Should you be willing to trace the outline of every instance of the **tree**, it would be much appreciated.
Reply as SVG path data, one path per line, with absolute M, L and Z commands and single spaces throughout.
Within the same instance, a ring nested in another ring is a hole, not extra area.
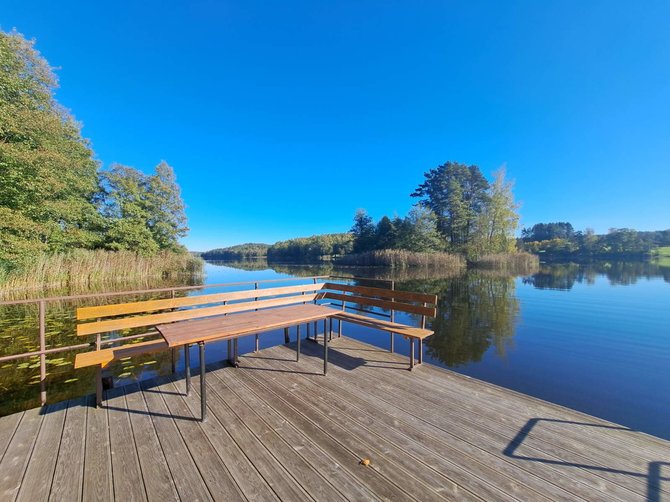
M 375 234 L 375 249 L 390 249 L 396 246 L 396 230 L 394 225 L 390 218 L 383 216 L 377 224 Z
M 512 191 L 513 183 L 505 180 L 506 171 L 504 167 L 494 173 L 494 182 L 490 187 L 488 201 L 480 215 L 477 227 L 477 236 L 474 247 L 476 254 L 499 253 L 508 253 L 515 251 L 516 243 L 514 234 L 518 226 L 519 218 L 518 210 L 519 206 L 515 201 Z
M 466 165 L 451 161 L 424 173 L 425 180 L 410 196 L 420 198 L 419 204 L 431 210 L 436 216 L 438 230 L 454 249 L 461 249 L 467 246 L 476 228 L 477 217 L 487 202 L 487 195 L 488 183 L 476 165 Z
M 399 234 L 398 243 L 398 247 L 404 249 L 415 252 L 432 252 L 444 250 L 444 241 L 437 229 L 437 219 L 434 213 L 423 207 L 419 206 L 414 206 L 403 221 L 400 227 L 402 230 Z
M 128 249 L 144 254 L 152 254 L 159 250 L 179 251 L 183 249 L 178 242 L 178 238 L 185 235 L 187 231 L 184 207 L 172 168 L 166 162 L 161 162 L 156 168 L 155 174 L 149 176 L 134 168 L 117 164 L 102 175 L 104 192 L 102 211 L 107 218 L 106 247 L 113 250 Z
M 98 191 L 97 163 L 87 141 L 82 138 L 79 124 L 54 98 L 57 79 L 47 62 L 34 48 L 34 44 L 16 32 L 0 32 L 0 207 L 4 216 L 0 241 L 0 260 L 15 262 L 35 250 L 60 251 L 75 247 L 93 248 L 99 244 L 102 221 L 95 204 L 95 198 Z
M 367 213 L 364 209 L 358 209 L 355 214 L 354 219 L 354 224 L 350 231 L 353 236 L 353 253 L 359 253 L 369 251 L 375 248 L 375 238 L 376 228 L 371 217 Z

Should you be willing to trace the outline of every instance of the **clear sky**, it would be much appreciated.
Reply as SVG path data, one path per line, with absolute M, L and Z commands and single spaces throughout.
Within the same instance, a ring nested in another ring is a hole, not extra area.
M 366 208 L 373 217 L 404 215 L 415 201 L 408 195 L 422 181 L 424 172 L 448 160 L 478 165 L 487 177 L 504 163 L 515 182 L 524 227 L 538 222 L 569 221 L 578 229 L 624 227 L 648 230 L 670 228 L 670 1 L 575 1 L 411 1 L 163 1 L 58 1 L 2 0 L 0 29 L 14 28 L 37 41 L 37 47 L 58 71 L 61 85 L 56 97 L 76 115 L 104 167 L 116 161 L 148 172 L 163 158 L 174 167 L 186 201 L 191 233 L 183 242 L 193 251 L 250 241 L 263 242 L 349 229 L 356 208 Z

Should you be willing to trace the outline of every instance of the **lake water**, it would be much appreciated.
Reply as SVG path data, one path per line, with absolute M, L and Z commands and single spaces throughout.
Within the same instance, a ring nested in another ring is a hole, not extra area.
M 265 263 L 207 264 L 207 283 L 211 284 L 260 280 L 321 274 L 339 274 L 395 279 L 397 289 L 434 293 L 439 296 L 438 316 L 431 324 L 436 334 L 425 342 L 425 361 L 477 378 L 662 437 L 670 438 L 670 269 L 642 261 L 588 265 L 543 265 L 538 274 L 516 276 L 473 271 L 457 276 L 437 277 L 432 273 L 395 273 L 383 270 L 355 269 L 334 270 L 329 267 L 269 266 Z M 35 383 L 36 368 L 33 361 L 17 370 L 18 364 L 0 366 L 0 413 L 6 413 L 35 402 L 40 388 Z M 49 400 L 92 391 L 93 372 L 74 372 L 71 368 L 71 354 L 50 362 Z M 169 370 L 169 358 L 155 355 L 127 361 L 113 368 L 118 384 L 163 373 Z M 49 333 L 71 343 L 71 308 L 64 307 L 48 316 Z M 344 334 L 384 348 L 388 347 L 389 335 L 345 323 Z M 283 343 L 283 332 L 278 331 L 261 335 L 261 347 Z M 225 343 L 208 345 L 207 356 L 212 361 L 225 357 Z M 0 318 L 0 339 L 15 332 L 6 310 Z M 396 351 L 408 354 L 408 343 L 396 336 Z M 241 352 L 253 350 L 253 336 L 240 342 Z M 416 324 L 416 319 L 397 314 L 396 320 Z M 21 333 L 30 341 L 34 337 L 24 329 Z M 23 392 L 15 392 L 22 381 Z M 15 335 L 9 338 L 16 345 Z

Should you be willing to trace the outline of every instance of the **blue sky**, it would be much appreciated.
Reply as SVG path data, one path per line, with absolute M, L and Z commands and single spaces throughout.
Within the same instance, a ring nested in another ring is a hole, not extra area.
M 504 163 L 521 205 L 522 224 L 569 220 L 577 229 L 623 227 L 647 230 L 670 228 L 670 2 L 659 0 L 640 3 L 608 1 L 445 2 L 183 1 L 105 2 L 4 0 L 0 15 L 0 28 L 14 28 L 37 41 L 37 47 L 58 71 L 61 85 L 56 97 L 76 115 L 103 166 L 118 162 L 149 171 L 163 158 L 174 167 L 186 201 L 191 233 L 183 242 L 195 251 L 250 241 L 267 242 L 319 233 L 347 231 L 357 208 L 366 208 L 373 217 L 405 213 L 415 201 L 408 194 L 422 181 L 424 172 L 448 160 L 477 164 L 488 177 Z

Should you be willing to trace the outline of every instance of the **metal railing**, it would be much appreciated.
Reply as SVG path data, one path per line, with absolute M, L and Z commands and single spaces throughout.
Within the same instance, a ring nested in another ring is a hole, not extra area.
M 162 293 L 170 293 L 173 298 L 177 292 L 191 291 L 218 288 L 253 285 L 255 289 L 259 289 L 259 285 L 263 284 L 294 281 L 311 281 L 316 282 L 320 279 L 344 279 L 349 280 L 389 282 L 393 285 L 393 281 L 360 277 L 353 277 L 325 275 L 321 276 L 296 277 L 227 283 L 209 284 L 193 286 L 182 286 L 163 288 L 136 290 L 51 297 L 35 299 L 0 301 L 1 306 L 38 304 L 39 350 L 15 354 L 0 356 L 0 363 L 35 357 L 40 357 L 40 401 L 43 406 L 47 402 L 46 384 L 46 355 L 93 347 L 99 348 L 103 345 L 121 342 L 128 340 L 157 335 L 157 331 L 103 340 L 98 336 L 95 341 L 51 348 L 47 348 L 46 339 L 46 311 L 49 303 L 84 300 L 92 298 L 104 298 Z

